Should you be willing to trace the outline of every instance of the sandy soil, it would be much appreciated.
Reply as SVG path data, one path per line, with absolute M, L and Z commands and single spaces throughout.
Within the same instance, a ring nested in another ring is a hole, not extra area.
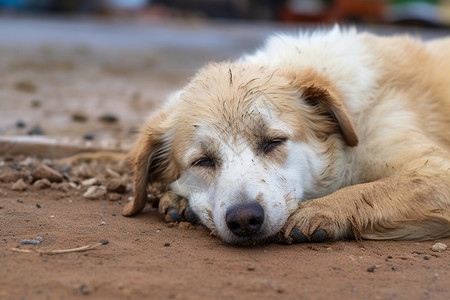
M 450 251 L 433 252 L 430 247 L 439 241 L 450 246 L 450 238 L 437 241 L 407 242 L 342 241 L 330 243 L 312 243 L 297 245 L 269 244 L 250 247 L 236 247 L 225 244 L 200 225 L 168 223 L 149 205 L 138 217 L 126 218 L 119 214 L 132 192 L 128 165 L 101 161 L 88 163 L 64 164 L 51 160 L 38 160 L 18 154 L 6 156 L 0 152 L 0 176 L 13 168 L 25 177 L 25 191 L 12 191 L 13 182 L 0 182 L 0 299 L 79 299 L 83 297 L 95 299 L 204 299 L 448 299 L 450 294 Z M 49 137 L 65 137 L 75 141 L 92 140 L 99 143 L 107 141 L 129 148 L 135 131 L 149 112 L 159 106 L 170 91 L 183 85 L 189 76 L 208 59 L 221 57 L 220 50 L 230 50 L 218 42 L 214 56 L 201 45 L 187 50 L 182 47 L 136 48 L 123 46 L 111 51 L 110 45 L 90 47 L 82 42 L 58 44 L 54 39 L 52 43 L 26 45 L 7 43 L 0 45 L 0 134 L 4 136 L 24 135 L 38 126 Z M 82 180 L 97 177 L 98 183 L 106 187 L 116 174 L 127 188 L 119 193 L 109 192 L 95 200 L 86 199 L 83 195 L 88 188 Z M 45 190 L 32 184 L 31 172 L 42 161 L 64 175 L 62 183 L 53 183 Z M 252 34 L 239 28 L 228 31 L 222 29 L 212 34 L 219 40 L 235 36 L 235 52 L 242 46 L 249 46 Z M 98 244 L 100 240 L 108 240 L 107 244 L 86 251 L 61 254 L 44 254 L 49 250 L 69 249 Z M 40 245 L 22 245 L 21 240 L 42 238 Z M 98 27 L 82 27 L 96 40 Z M 78 38 L 82 28 L 63 24 Z M 193 33 L 182 25 L 180 38 Z M 126 35 L 141 31 L 141 27 L 124 30 Z M 167 31 L 163 30 L 149 35 L 149 40 Z M 49 157 L 51 153 L 35 153 L 40 157 Z M 148 33 L 141 32 L 140 40 Z
M 333 243 L 290 245 L 270 244 L 251 247 L 235 247 L 227 245 L 217 238 L 211 237 L 206 229 L 186 223 L 179 225 L 164 222 L 162 217 L 150 206 L 136 218 L 124 218 L 120 214 L 123 202 L 84 199 L 81 191 L 62 192 L 55 189 L 39 190 L 30 186 L 26 192 L 10 191 L 10 184 L 0 184 L 0 191 L 0 299 L 78 299 L 82 296 L 98 299 L 139 299 L 271 299 L 275 298 L 292 299 L 447 299 L 450 292 L 450 252 L 434 253 L 430 248 L 436 241 L 418 242 L 406 242 L 342 241 Z M 37 250 L 68 249 L 97 243 L 104 238 L 110 243 L 88 251 L 54 255 L 16 252 L 10 248 Z M 34 239 L 39 236 L 43 238 L 40 245 L 21 245 L 22 239 Z M 443 243 L 450 244 L 450 239 L 441 239 Z M 373 266 L 379 266 L 371 272 L 367 271 Z

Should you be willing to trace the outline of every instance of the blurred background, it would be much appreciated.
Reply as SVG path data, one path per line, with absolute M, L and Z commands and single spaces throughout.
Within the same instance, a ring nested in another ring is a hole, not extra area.
M 0 141 L 18 137 L 33 139 L 58 138 L 58 142 L 69 141 L 76 145 L 102 144 L 106 147 L 129 148 L 137 130 L 149 113 L 157 108 L 171 92 L 182 87 L 194 75 L 196 70 L 211 60 L 235 59 L 246 52 L 252 52 L 262 44 L 268 35 L 278 32 L 295 32 L 327 27 L 337 23 L 384 35 L 409 34 L 425 39 L 450 36 L 450 0 L 204 0 L 0 0 Z
M 387 23 L 400 23 L 443 26 L 450 26 L 450 0 L 259 0 L 194 0 L 190 1 L 182 0 L 0 0 L 0 6 L 3 11 L 14 12 L 33 12 L 48 13 L 114 15 L 121 14 L 130 14 L 144 16 L 155 16 L 163 18 L 172 17 L 220 18 L 233 19 L 268 20 L 287 22 L 338 22 L 349 21 Z

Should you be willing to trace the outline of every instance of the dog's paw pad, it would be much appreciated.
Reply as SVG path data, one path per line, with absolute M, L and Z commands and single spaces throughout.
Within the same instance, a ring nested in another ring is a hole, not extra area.
M 306 236 L 297 229 L 293 229 L 291 234 L 292 242 L 293 243 L 303 243 L 308 241 L 308 240 L 307 236 Z
M 328 235 L 324 230 L 321 229 L 319 230 L 314 231 L 312 235 L 311 236 L 311 241 L 314 242 L 324 242 L 330 239 Z

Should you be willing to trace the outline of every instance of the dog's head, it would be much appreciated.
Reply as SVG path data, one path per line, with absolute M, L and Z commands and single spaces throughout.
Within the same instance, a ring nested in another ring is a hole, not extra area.
M 355 146 L 358 142 L 354 128 L 336 89 L 327 79 L 311 69 L 300 71 L 279 70 L 242 63 L 209 64 L 164 108 L 152 116 L 143 128 L 138 141 L 131 153 L 131 159 L 134 166 L 135 197 L 124 209 L 124 215 L 132 215 L 142 210 L 147 199 L 147 183 L 161 182 L 170 186 L 172 190 L 188 198 L 191 207 L 205 225 L 219 234 L 222 239 L 230 243 L 238 243 L 263 240 L 278 233 L 289 216 L 298 206 L 298 202 L 326 194 L 334 183 L 330 180 L 334 170 L 336 151 L 346 145 Z

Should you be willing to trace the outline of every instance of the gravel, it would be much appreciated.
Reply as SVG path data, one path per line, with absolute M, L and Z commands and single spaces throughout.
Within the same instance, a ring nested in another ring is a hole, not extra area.
M 39 189 L 46 189 L 51 187 L 51 182 L 47 179 L 46 178 L 38 180 L 32 185 Z
M 15 191 L 24 191 L 26 190 L 28 185 L 25 183 L 23 179 L 20 179 L 12 185 L 11 189 Z
M 44 164 L 40 164 L 31 172 L 31 176 L 35 179 L 39 180 L 40 179 L 46 179 L 51 182 L 62 182 L 63 180 L 63 176 L 57 171 Z
M 85 198 L 94 200 L 102 198 L 107 192 L 106 188 L 103 186 L 92 186 L 88 188 L 88 189 L 83 195 Z
M 447 245 L 442 243 L 438 243 L 434 244 L 431 248 L 432 251 L 437 252 L 442 252 L 446 250 L 447 249 Z

